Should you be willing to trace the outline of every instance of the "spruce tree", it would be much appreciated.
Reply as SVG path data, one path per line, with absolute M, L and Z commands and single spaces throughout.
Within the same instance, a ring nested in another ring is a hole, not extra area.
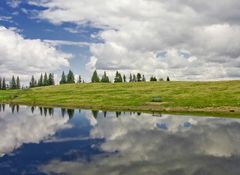
M 75 78 L 73 73 L 70 69 L 69 72 L 67 76 L 67 83 L 71 84 L 75 83 Z
M 106 73 L 105 71 L 102 77 L 101 82 L 105 83 L 109 83 L 110 82 L 109 78 Z
M 33 75 L 29 84 L 30 89 L 31 88 L 35 87 L 35 82 L 36 82 L 34 77 Z
M 123 82 L 126 82 L 126 77 L 124 73 L 123 78 Z
M 20 78 L 17 76 L 16 84 L 16 88 L 19 89 L 21 88 L 20 82 Z
M 66 84 L 66 77 L 64 71 L 62 73 L 61 81 L 60 79 L 60 84 Z
M 41 74 L 38 82 L 38 86 L 43 86 L 44 82 L 43 84 L 43 75 Z
M 142 77 L 140 73 L 137 73 L 137 82 L 141 82 L 142 81 Z
M 134 82 L 138 81 L 136 80 L 136 76 L 137 75 L 133 74 L 133 82 Z
M 129 80 L 129 82 L 133 82 L 133 78 L 131 73 L 130 75 Z
M 10 82 L 10 89 L 16 89 L 16 81 L 14 76 L 12 76 L 12 78 Z
M 93 73 L 91 80 L 92 83 L 98 83 L 100 80 L 97 72 L 96 69 Z
M 52 73 L 49 74 L 48 85 L 54 85 L 55 83 L 54 78 L 54 74 Z
M 115 83 L 123 82 L 123 80 L 121 75 L 117 70 L 116 73 L 114 80 Z
M 2 78 L 0 76 L 0 90 L 2 90 Z
M 142 77 L 142 81 L 145 82 L 146 80 L 145 76 L 143 75 Z
M 168 75 L 167 77 L 167 81 L 170 81 L 170 79 Z
M 3 79 L 2 82 L 2 90 L 6 90 L 7 88 L 6 82 L 4 77 Z
M 80 74 L 78 78 L 78 83 L 82 83 L 82 79 Z
M 44 75 L 43 85 L 46 86 L 50 85 L 49 84 L 48 80 L 48 76 L 46 72 Z

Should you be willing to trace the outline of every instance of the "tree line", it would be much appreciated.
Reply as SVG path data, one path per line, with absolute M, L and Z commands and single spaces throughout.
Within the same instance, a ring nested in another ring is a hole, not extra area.
M 16 79 L 15 76 L 12 76 L 12 78 L 9 82 L 9 84 L 6 83 L 6 81 L 5 77 L 1 78 L 3 77 L 0 77 L 0 90 L 15 89 L 20 89 L 21 87 L 20 83 L 20 79 L 17 75 Z
M 31 88 L 45 86 L 50 86 L 55 85 L 54 73 L 42 73 L 39 78 L 40 79 L 37 79 L 32 75 L 31 79 L 29 83 L 29 87 Z M 125 74 L 121 74 L 119 71 L 116 71 L 115 76 L 113 80 L 114 83 L 129 82 L 145 82 L 146 80 L 145 75 L 140 73 L 134 74 L 130 73 L 129 77 L 127 78 Z M 6 83 L 6 79 L 4 77 L 0 77 L 0 90 L 13 89 L 19 89 L 21 88 L 20 79 L 17 75 L 16 79 L 15 76 L 12 76 L 11 81 L 10 79 L 9 84 Z M 69 84 L 80 83 L 84 83 L 84 79 L 83 81 L 81 75 L 79 75 L 77 80 L 75 80 L 75 76 L 73 72 L 70 70 L 69 71 L 66 75 L 64 71 L 63 70 L 62 75 L 59 84 Z M 92 83 L 111 83 L 111 81 L 109 77 L 105 71 L 101 77 L 100 77 L 97 71 L 95 70 L 92 75 L 91 80 Z M 156 76 L 151 76 L 149 80 L 150 81 L 164 81 L 164 79 L 163 78 L 157 79 Z M 167 76 L 166 81 L 170 81 L 170 80 L 169 76 L 168 78 Z
M 145 82 L 146 80 L 145 75 L 140 73 L 134 74 L 130 74 L 128 80 L 128 82 L 125 74 L 122 75 L 120 72 L 116 71 L 114 79 L 114 83 L 129 82 Z M 95 69 L 91 78 L 91 82 L 94 83 L 100 83 L 98 82 L 105 83 L 109 83 L 111 82 L 106 72 L 105 71 L 101 78 Z M 149 81 L 164 81 L 164 79 L 162 78 L 158 79 L 154 76 L 151 76 Z M 170 81 L 170 78 L 168 77 L 167 76 L 166 81 Z

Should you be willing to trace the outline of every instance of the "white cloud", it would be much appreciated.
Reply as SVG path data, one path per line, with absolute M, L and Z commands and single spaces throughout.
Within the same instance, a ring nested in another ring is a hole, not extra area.
M 97 36 L 104 41 L 104 43 L 91 45 L 92 56 L 97 59 L 96 64 L 96 68 L 104 70 L 121 70 L 125 72 L 138 71 L 144 72 L 148 75 L 154 74 L 169 75 L 176 79 L 216 79 L 239 78 L 237 71 L 239 67 L 240 54 L 239 50 L 240 42 L 240 28 L 239 24 L 240 10 L 239 12 L 240 3 L 238 0 L 222 1 L 220 2 L 216 0 L 212 1 L 205 0 L 198 2 L 187 0 L 183 1 L 175 0 L 168 1 L 150 0 L 104 0 L 100 1 L 96 0 L 72 0 L 68 1 L 62 0 L 56 0 L 40 1 L 32 0 L 30 3 L 48 8 L 38 13 L 38 18 L 45 19 L 55 24 L 60 24 L 66 22 L 71 22 L 80 25 L 85 24 L 89 24 L 95 27 L 99 27 L 104 30 Z M 191 58 L 183 58 L 180 53 L 183 49 L 191 54 Z M 167 52 L 165 60 L 158 59 L 157 56 L 160 51 Z
M 24 80 L 29 81 L 31 75 L 40 73 L 45 72 L 53 72 L 58 70 L 62 67 L 68 67 L 69 63 L 68 59 L 71 58 L 71 55 L 59 51 L 54 47 L 47 43 L 38 39 L 27 39 L 23 38 L 20 34 L 15 32 L 16 28 L 12 29 L 8 29 L 0 26 L 0 41 L 1 39 L 0 46 L 0 75 L 8 78 L 13 75 L 18 75 Z
M 30 109 L 25 107 L 21 107 L 21 112 L 16 114 L 12 114 L 9 109 L 3 113 L 1 113 L 0 120 L 0 132 L 2 136 L 0 144 L 0 157 L 11 152 L 20 147 L 24 144 L 31 143 L 37 143 L 54 135 L 57 130 L 68 128 L 72 126 L 66 122 L 70 119 L 67 117 L 49 116 L 45 117 L 41 117 L 40 114 L 29 114 Z

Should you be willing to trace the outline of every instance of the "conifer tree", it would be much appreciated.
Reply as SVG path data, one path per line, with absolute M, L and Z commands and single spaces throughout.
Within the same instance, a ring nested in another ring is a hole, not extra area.
M 137 82 L 141 82 L 142 81 L 142 77 L 140 73 L 137 73 Z
M 38 82 L 38 86 L 43 86 L 44 82 L 43 84 L 43 75 L 41 74 Z
M 123 82 L 123 80 L 121 75 L 117 70 L 116 73 L 114 80 L 115 83 Z
M 36 83 L 34 76 L 32 76 L 29 86 L 31 88 L 35 87 L 35 81 Z
M 67 76 L 67 83 L 71 84 L 75 83 L 75 78 L 73 73 L 70 69 L 69 72 Z
M 129 82 L 133 82 L 133 78 L 131 73 L 130 75 L 129 80 Z
M 0 76 L 0 90 L 2 90 L 2 78 Z
M 133 74 L 133 82 L 134 82 L 138 81 L 136 80 L 136 76 L 137 75 Z
M 49 82 L 48 81 L 48 76 L 46 72 L 44 75 L 43 85 L 46 86 L 48 86 Z
M 78 78 L 78 83 L 82 83 L 82 79 L 80 74 Z
M 123 78 L 123 82 L 126 82 L 126 77 L 124 73 Z
M 142 77 L 142 81 L 145 82 L 146 80 L 145 76 L 143 75 Z
M 54 78 L 54 74 L 52 73 L 49 74 L 48 85 L 54 85 L 55 83 Z
M 7 88 L 6 82 L 4 77 L 3 79 L 2 82 L 2 90 L 6 90 Z
M 60 84 L 66 84 L 66 77 L 64 71 L 62 73 L 61 81 L 60 79 Z
M 12 76 L 12 78 L 10 82 L 10 89 L 16 89 L 16 81 L 14 76 Z
M 16 88 L 19 89 L 21 88 L 20 81 L 20 79 L 18 75 L 17 77 L 16 84 Z
M 98 83 L 100 80 L 97 72 L 96 69 L 93 73 L 91 80 L 92 83 Z
M 101 82 L 105 83 L 109 83 L 110 82 L 109 78 L 106 73 L 105 71 L 102 77 Z
M 169 81 L 170 81 L 170 79 L 168 75 L 166 80 Z

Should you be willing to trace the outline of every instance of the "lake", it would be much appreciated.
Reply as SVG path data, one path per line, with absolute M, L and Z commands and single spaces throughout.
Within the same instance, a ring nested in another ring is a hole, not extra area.
M 48 174 L 53 175 L 59 174 L 64 175 L 121 175 L 126 174 L 147 175 L 240 175 L 240 120 L 238 119 L 186 116 L 174 115 L 167 114 L 159 115 L 125 112 L 110 112 L 70 109 L 50 108 L 0 105 L 0 175 L 18 175 L 22 174 L 31 175 L 33 174 L 44 175 Z

